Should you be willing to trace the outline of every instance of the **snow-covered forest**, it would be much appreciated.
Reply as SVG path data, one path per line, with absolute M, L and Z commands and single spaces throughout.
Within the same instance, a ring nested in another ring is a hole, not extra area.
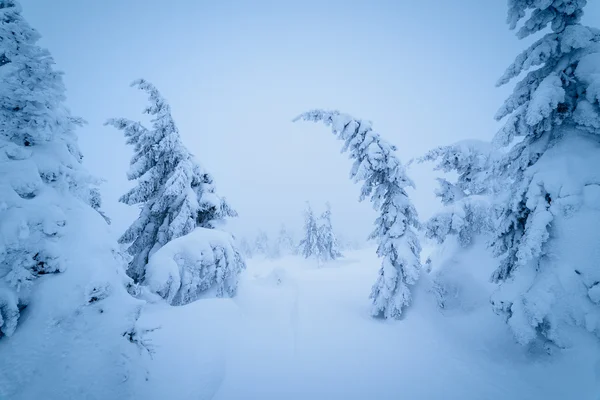
M 600 400 L 600 59 L 600 3 L 589 0 L 509 0 L 503 3 L 426 1 L 413 4 L 340 2 L 278 4 L 140 1 L 91 3 L 68 0 L 56 4 L 39 0 L 0 0 L 0 399 L 325 399 Z

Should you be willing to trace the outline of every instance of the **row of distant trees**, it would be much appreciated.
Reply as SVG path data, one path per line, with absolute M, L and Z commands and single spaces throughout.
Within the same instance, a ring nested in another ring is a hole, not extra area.
M 302 238 L 298 241 L 295 234 L 283 223 L 273 239 L 263 230 L 259 231 L 254 238 L 240 237 L 238 241 L 240 252 L 247 258 L 259 257 L 273 259 L 291 255 L 298 255 L 307 258 L 313 258 L 320 262 L 326 262 L 342 257 L 342 251 L 357 249 L 360 245 L 353 240 L 348 240 L 336 233 L 332 223 L 332 213 L 330 204 L 326 202 L 325 211 L 317 218 L 311 206 L 308 202 L 304 213 L 304 225 L 302 231 Z

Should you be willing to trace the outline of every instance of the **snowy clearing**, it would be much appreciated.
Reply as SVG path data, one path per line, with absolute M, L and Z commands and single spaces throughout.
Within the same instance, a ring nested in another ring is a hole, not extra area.
M 161 325 L 150 336 L 156 349 L 156 355 L 150 366 L 147 390 L 140 398 L 163 399 L 176 393 L 179 399 L 399 399 L 597 399 L 591 394 L 600 392 L 600 347 L 590 339 L 582 337 L 579 346 L 548 356 L 516 344 L 508 328 L 488 305 L 486 284 L 477 275 L 469 281 L 469 306 L 460 312 L 441 312 L 427 288 L 427 278 L 423 279 L 417 291 L 418 299 L 402 321 L 378 320 L 370 317 L 368 295 L 380 264 L 373 248 L 348 253 L 345 258 L 318 268 L 315 261 L 291 256 L 277 260 L 249 260 L 247 270 L 242 273 L 238 296 L 232 299 L 203 299 L 181 307 L 149 304 L 139 323 L 149 327 Z

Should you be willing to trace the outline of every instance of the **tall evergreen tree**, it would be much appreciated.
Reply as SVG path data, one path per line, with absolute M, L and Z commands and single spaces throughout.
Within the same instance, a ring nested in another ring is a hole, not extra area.
M 108 120 L 107 123 L 123 131 L 127 139 L 127 143 L 134 146 L 134 153 L 127 176 L 129 180 L 136 180 L 137 185 L 119 199 L 127 205 L 141 205 L 141 210 L 138 218 L 119 239 L 120 243 L 129 243 L 128 252 L 133 258 L 129 265 L 128 274 L 138 282 L 143 280 L 146 266 L 151 255 L 171 240 L 186 235 L 197 227 L 214 228 L 226 218 L 237 216 L 236 212 L 231 208 L 225 200 L 216 194 L 212 176 L 195 160 L 193 156 L 182 143 L 179 132 L 171 114 L 170 106 L 155 87 L 141 78 L 131 84 L 148 93 L 149 106 L 143 111 L 153 117 L 151 129 L 144 127 L 141 123 L 122 118 Z
M 304 236 L 299 245 L 299 250 L 304 258 L 309 258 L 309 257 L 318 255 L 319 251 L 317 246 L 318 242 L 318 229 L 315 217 L 311 207 L 309 203 L 307 203 L 307 207 L 304 213 L 305 218 L 304 227 Z
M 318 249 L 318 255 L 321 261 L 327 261 L 334 260 L 342 256 L 341 252 L 340 252 L 337 239 L 332 226 L 331 217 L 331 207 L 329 203 L 326 203 L 326 209 L 318 220 L 318 241 L 317 245 Z
M 22 16 L 20 4 L 14 0 L 0 0 L 0 355 L 0 397 L 17 399 L 97 397 L 92 388 L 101 388 L 104 398 L 129 398 L 140 367 L 138 348 L 133 344 L 141 334 L 135 327 L 143 302 L 132 298 L 124 288 L 129 281 L 114 254 L 115 249 L 105 223 L 96 212 L 100 204 L 100 195 L 94 187 L 95 182 L 81 165 L 82 155 L 78 148 L 76 129 L 82 123 L 65 108 L 65 90 L 61 73 L 56 71 L 50 52 L 38 46 L 39 35 Z M 26 307 L 27 318 L 19 319 Z
M 500 146 L 512 146 L 505 157 L 496 163 L 494 173 L 512 183 L 503 204 L 499 225 L 493 243 L 495 254 L 503 258 L 492 279 L 502 285 L 492 298 L 494 309 L 505 318 L 520 343 L 526 344 L 538 338 L 564 344 L 563 327 L 576 324 L 600 336 L 600 271 L 596 258 L 588 256 L 599 252 L 597 227 L 600 223 L 600 213 L 597 208 L 600 179 L 598 174 L 600 150 L 600 30 L 579 23 L 587 0 L 511 0 L 508 4 L 508 24 L 514 30 L 522 19 L 526 19 L 516 34 L 521 39 L 545 30 L 544 35 L 518 56 L 497 83 L 502 86 L 525 73 L 496 115 L 497 120 L 506 119 L 504 126 L 497 134 L 495 140 Z
M 377 316 L 400 318 L 404 308 L 411 303 L 411 293 L 409 287 L 417 282 L 421 268 L 419 259 L 421 247 L 415 231 L 419 226 L 417 213 L 406 192 L 406 188 L 414 185 L 394 152 L 396 148 L 381 138 L 379 134 L 373 131 L 370 122 L 356 119 L 346 114 L 342 114 L 337 111 L 314 110 L 303 114 L 295 119 L 324 123 L 332 128 L 333 134 L 339 139 L 344 141 L 343 151 L 349 151 L 350 158 L 355 160 L 350 175 L 355 182 L 363 181 L 360 200 L 370 196 L 372 204 L 379 215 L 375 222 L 375 228 L 370 237 L 378 242 L 377 254 L 382 258 L 382 264 L 377 281 L 373 287 L 370 298 L 373 300 L 372 315 Z
M 37 45 L 40 35 L 22 18 L 20 5 L 15 0 L 0 0 L 0 335 L 11 335 L 15 330 L 21 309 L 27 305 L 34 282 L 40 276 L 65 271 L 65 264 L 62 249 L 65 244 L 63 236 L 66 225 L 76 223 L 69 216 L 68 201 L 78 198 L 97 210 L 100 206 L 99 192 L 92 186 L 95 182 L 81 165 L 82 155 L 78 147 L 75 129 L 82 124 L 82 120 L 72 116 L 65 106 L 65 90 L 61 72 L 54 71 L 54 61 L 49 52 Z

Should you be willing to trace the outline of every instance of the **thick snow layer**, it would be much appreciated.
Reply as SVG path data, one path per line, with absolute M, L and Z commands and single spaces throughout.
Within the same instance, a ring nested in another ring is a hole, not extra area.
M 64 208 L 69 210 L 69 220 L 78 223 L 67 223 L 62 232 L 60 252 L 65 261 L 63 272 L 41 276 L 35 280 L 27 306 L 22 312 L 14 335 L 0 338 L 0 399 L 22 400 L 39 399 L 125 399 L 134 397 L 135 390 L 143 379 L 143 350 L 127 339 L 134 338 L 136 320 L 144 304 L 127 293 L 125 286 L 130 280 L 125 274 L 123 265 L 113 254 L 112 238 L 105 222 L 97 212 L 77 200 L 66 198 L 61 199 Z
M 197 228 L 186 235 L 172 240 L 152 255 L 146 267 L 146 278 L 145 283 L 151 291 L 160 295 L 173 305 L 186 304 L 197 299 L 203 292 L 212 289 L 218 297 L 226 295 L 230 296 L 234 295 L 237 287 L 238 275 L 245 265 L 235 246 L 234 240 L 231 234 L 215 229 Z
M 569 346 L 571 328 L 574 324 L 600 336 L 600 308 L 595 301 L 595 284 L 600 281 L 600 271 L 597 261 L 600 257 L 600 244 L 598 240 L 597 230 L 600 223 L 600 162 L 598 158 L 600 147 L 595 136 L 566 129 L 563 133 L 565 138 L 546 151 L 536 164 L 527 170 L 524 182 L 528 183 L 526 196 L 528 209 L 536 211 L 529 223 L 527 232 L 521 240 L 522 244 L 517 253 L 520 262 L 512 278 L 503 283 L 493 297 L 494 303 L 497 307 L 510 304 L 508 322 L 519 341 L 526 343 L 536 337 L 538 326 L 549 325 L 547 336 L 557 343 Z
M 296 399 L 300 400 L 339 399 L 454 399 L 471 400 L 596 399 L 600 389 L 600 346 L 588 336 L 576 336 L 572 347 L 551 355 L 516 344 L 507 326 L 492 310 L 487 299 L 493 287 L 488 281 L 493 262 L 479 243 L 456 258 L 452 247 L 434 254 L 433 274 L 424 276 L 415 290 L 414 304 L 401 321 L 375 319 L 370 316 L 369 291 L 380 265 L 373 248 L 347 253 L 345 258 L 318 268 L 315 261 L 292 256 L 276 260 L 252 260 L 241 276 L 238 294 L 234 299 L 203 299 L 181 307 L 168 307 L 163 304 L 148 305 L 138 324 L 147 329 L 161 326 L 147 335 L 155 351 L 154 359 L 148 364 L 148 380 L 135 398 L 152 399 Z M 440 310 L 431 291 L 433 275 L 446 267 L 461 279 L 452 280 L 455 306 Z

